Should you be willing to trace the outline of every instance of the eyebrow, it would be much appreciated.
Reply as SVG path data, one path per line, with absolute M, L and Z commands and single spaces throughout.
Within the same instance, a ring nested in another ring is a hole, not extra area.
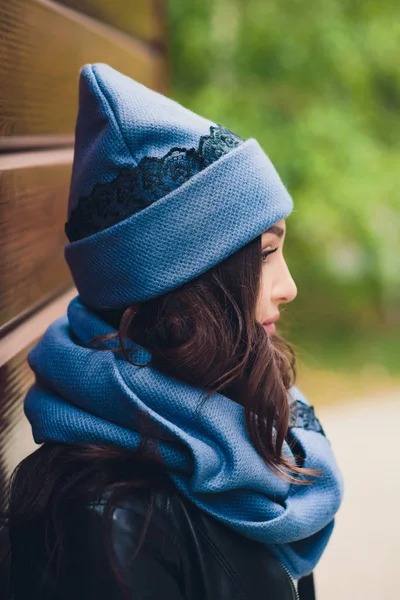
M 283 228 L 282 228 L 278 226 L 274 225 L 272 226 L 263 233 L 270 233 L 275 235 L 279 238 L 281 238 L 283 237 L 285 232 Z

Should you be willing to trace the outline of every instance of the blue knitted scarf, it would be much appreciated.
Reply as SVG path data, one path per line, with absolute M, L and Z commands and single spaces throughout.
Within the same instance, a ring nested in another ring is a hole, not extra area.
M 309 404 L 296 387 L 291 388 L 291 398 L 297 402 L 298 421 L 290 431 L 305 457 L 304 467 L 320 470 L 321 474 L 313 484 L 305 486 L 286 483 L 266 467 L 251 443 L 246 431 L 243 407 L 221 394 L 215 394 L 205 402 L 202 391 L 163 374 L 152 367 L 136 367 L 126 361 L 121 352 L 101 351 L 86 347 L 94 336 L 116 332 L 85 307 L 77 295 L 70 303 L 66 314 L 50 325 L 41 340 L 29 353 L 28 361 L 36 376 L 36 382 L 27 393 L 24 407 L 36 442 L 57 441 L 67 443 L 114 444 L 133 450 L 138 446 L 139 412 L 147 413 L 154 425 L 154 435 L 172 480 L 180 491 L 200 508 L 243 535 L 266 544 L 296 579 L 311 572 L 317 563 L 331 535 L 334 517 L 342 499 L 342 480 L 328 441 Z M 138 348 L 132 357 L 135 363 L 147 363 L 152 355 L 130 342 L 127 347 Z M 285 456 L 291 456 L 291 449 L 285 444 Z M 117 340 L 109 343 L 110 347 L 119 345 Z

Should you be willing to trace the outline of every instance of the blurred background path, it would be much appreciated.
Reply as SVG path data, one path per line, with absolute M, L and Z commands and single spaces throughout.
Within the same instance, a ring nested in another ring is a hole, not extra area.
M 398 448 L 398 429 L 400 421 L 400 388 L 392 391 L 354 399 L 345 403 L 319 407 L 318 413 L 328 437 L 332 444 L 345 478 L 345 495 L 343 504 L 337 516 L 336 527 L 329 545 L 316 571 L 317 600 L 386 600 L 400 598 L 400 585 L 398 579 L 400 564 L 400 486 Z

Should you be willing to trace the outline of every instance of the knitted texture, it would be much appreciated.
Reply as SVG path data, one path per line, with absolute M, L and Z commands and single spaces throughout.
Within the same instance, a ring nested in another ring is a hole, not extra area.
M 134 302 L 144 301 L 173 289 L 208 270 L 260 235 L 274 223 L 290 214 L 293 202 L 271 162 L 254 139 L 235 145 L 220 157 L 164 196 L 112 226 L 66 245 L 65 257 L 82 300 L 90 307 L 122 308 Z M 84 66 L 80 79 L 79 109 L 76 127 L 75 151 L 68 210 L 69 220 L 73 219 L 80 201 L 94 193 L 96 186 L 118 180 L 126 170 L 137 168 L 143 160 L 164 157 L 174 149 L 197 149 L 203 137 L 209 135 L 216 124 L 195 114 L 177 103 L 151 90 L 103 64 Z
M 136 367 L 126 361 L 121 352 L 101 351 L 87 348 L 88 343 L 94 336 L 116 332 L 95 315 L 76 297 L 69 304 L 68 313 L 51 324 L 40 341 L 29 353 L 28 362 L 38 378 L 25 397 L 25 413 L 31 424 L 35 442 L 58 441 L 66 443 L 115 444 L 128 449 L 136 449 L 139 439 L 140 410 L 148 415 L 152 423 L 152 436 L 159 441 L 159 448 L 171 478 L 179 490 L 199 507 L 239 533 L 266 544 L 280 559 L 295 579 L 313 571 L 331 535 L 335 514 L 342 499 L 342 480 L 328 441 L 319 429 L 311 410 L 302 412 L 302 420 L 307 412 L 308 429 L 300 422 L 290 430 L 297 448 L 301 448 L 305 467 L 320 470 L 320 475 L 313 484 L 304 486 L 289 484 L 281 479 L 266 466 L 251 443 L 246 431 L 243 407 L 221 394 L 215 394 L 199 408 L 204 397 L 201 390 L 164 375 L 150 366 Z M 138 350 L 132 357 L 136 363 L 145 364 L 152 358 L 147 351 L 131 342 L 127 346 Z M 292 387 L 291 398 L 301 401 L 301 406 L 309 405 L 299 389 Z M 288 457 L 293 456 L 289 446 L 285 443 L 284 454 Z M 118 339 L 108 343 L 110 347 L 118 346 Z

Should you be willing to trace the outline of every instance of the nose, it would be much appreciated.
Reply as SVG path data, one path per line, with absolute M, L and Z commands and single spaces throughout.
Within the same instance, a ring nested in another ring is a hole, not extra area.
M 295 282 L 293 278 L 285 261 L 284 262 L 284 271 L 280 273 L 279 279 L 274 287 L 273 294 L 273 299 L 276 304 L 283 303 L 288 303 L 292 301 L 296 298 L 297 294 L 297 287 Z

